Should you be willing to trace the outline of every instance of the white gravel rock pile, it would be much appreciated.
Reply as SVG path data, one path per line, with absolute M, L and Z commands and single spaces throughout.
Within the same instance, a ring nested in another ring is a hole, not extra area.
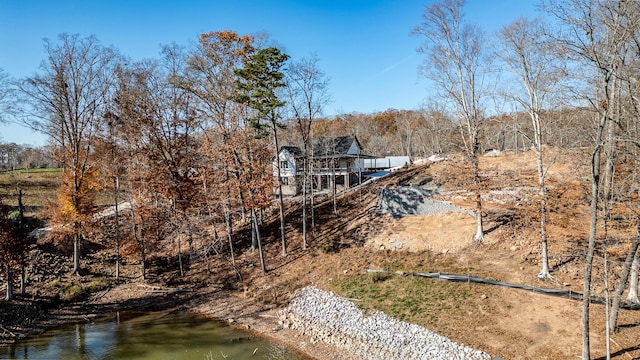
M 383 189 L 380 196 L 379 213 L 388 213 L 395 217 L 400 217 L 410 215 L 433 215 L 446 212 L 460 212 L 467 213 L 472 216 L 474 215 L 473 211 L 454 205 L 448 202 L 430 199 L 431 193 L 427 190 L 416 187 L 400 187 L 394 190 L 388 189 Z
M 486 353 L 457 344 L 446 338 L 417 325 L 399 321 L 378 311 L 368 317 L 350 301 L 314 287 L 307 287 L 297 291 L 290 305 L 279 313 L 280 321 L 283 327 L 298 330 L 301 334 L 310 336 L 313 341 L 320 341 L 341 348 L 352 359 L 474 359 L 491 360 L 490 356 Z

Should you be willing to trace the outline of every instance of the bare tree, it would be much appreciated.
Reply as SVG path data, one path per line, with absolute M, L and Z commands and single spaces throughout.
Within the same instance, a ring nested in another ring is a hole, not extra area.
M 561 27 L 553 36 L 559 47 L 566 51 L 568 56 L 583 68 L 581 73 L 590 76 L 585 81 L 588 85 L 576 91 L 575 95 L 589 104 L 595 116 L 595 124 L 592 137 L 593 141 L 591 157 L 591 201 L 589 236 L 585 264 L 583 300 L 582 309 L 582 359 L 586 360 L 590 358 L 590 343 L 589 334 L 590 322 L 589 313 L 594 251 L 598 235 L 599 203 L 602 186 L 602 179 L 605 174 L 602 164 L 607 155 L 613 155 L 604 148 L 612 136 L 610 122 L 616 121 L 619 90 L 619 76 L 624 65 L 629 42 L 633 32 L 627 25 L 627 15 L 633 13 L 630 9 L 636 6 L 637 2 L 614 2 L 603 0 L 574 0 L 564 1 L 548 0 L 542 7 L 558 20 Z M 607 161 L 607 167 L 614 163 Z
M 454 123 L 450 116 L 446 115 L 444 106 L 437 101 L 434 100 L 423 106 L 421 112 L 423 113 L 422 117 L 424 121 L 417 134 L 421 144 L 423 157 L 427 157 L 436 154 L 450 151 L 454 146 L 451 136 L 455 134 L 455 128 Z M 456 140 L 460 137 L 456 136 Z
M 121 255 L 121 216 L 120 212 L 121 192 L 121 182 L 126 171 L 125 166 L 127 159 L 127 155 L 123 146 L 124 142 L 119 141 L 118 127 L 116 123 L 117 119 L 113 113 L 109 112 L 105 116 L 103 129 L 97 140 L 94 144 L 95 153 L 100 167 L 104 173 L 100 180 L 101 188 L 109 190 L 112 194 L 114 213 L 114 233 L 109 235 L 113 240 L 115 247 L 115 278 L 119 279 L 120 275 Z
M 199 165 L 204 181 L 205 202 L 210 210 L 212 201 L 221 203 L 222 217 L 225 222 L 232 266 L 236 269 L 236 275 L 240 275 L 236 268 L 233 243 L 233 199 L 238 196 L 244 218 L 244 208 L 245 204 L 244 193 L 237 189 L 241 169 L 236 167 L 238 158 L 234 152 L 237 151 L 234 142 L 243 125 L 244 107 L 233 101 L 236 93 L 236 77 L 235 70 L 241 67 L 251 54 L 255 52 L 253 36 L 247 35 L 239 35 L 231 30 L 200 34 L 198 45 L 189 52 L 184 75 L 178 80 L 179 86 L 195 96 L 196 100 L 196 110 L 200 118 L 200 130 L 204 139 L 200 152 L 208 160 Z M 239 171 L 231 171 L 235 167 Z M 225 194 L 222 200 L 220 194 Z
M 14 97 L 15 93 L 10 76 L 0 67 L 0 123 L 8 121 L 8 117 L 14 112 L 14 108 L 16 104 Z
M 119 59 L 115 49 L 101 46 L 95 37 L 81 38 L 77 35 L 61 34 L 57 45 L 45 39 L 45 47 L 48 57 L 41 65 L 41 72 L 20 82 L 19 89 L 28 101 L 28 105 L 22 108 L 22 123 L 51 137 L 59 149 L 56 154 L 66 173 L 71 174 L 68 178 L 70 183 L 67 189 L 73 214 L 66 217 L 73 229 L 72 234 L 74 247 L 73 264 L 73 272 L 79 274 L 80 243 L 83 236 L 82 227 L 91 214 L 92 206 L 82 203 L 88 199 L 84 194 L 92 185 L 88 183 L 88 175 L 93 171 L 90 162 L 93 141 L 103 115 L 106 111 L 114 84 L 114 66 Z M 63 212 L 70 210 L 59 209 Z
M 544 36 L 545 25 L 539 20 L 531 20 L 522 18 L 501 29 L 500 34 L 502 48 L 497 54 L 519 78 L 523 91 L 510 92 L 507 96 L 521 105 L 530 117 L 533 133 L 529 138 L 536 155 L 536 165 L 538 176 L 540 228 L 541 258 L 542 268 L 537 277 L 544 279 L 552 278 L 549 269 L 546 222 L 547 222 L 547 192 L 545 184 L 546 171 L 544 166 L 543 135 L 543 123 L 541 119 L 542 112 L 550 94 L 557 86 L 564 71 L 558 67 L 555 55 Z
M 476 207 L 476 217 L 477 229 L 474 237 L 474 241 L 482 241 L 484 237 L 480 177 L 479 170 L 480 136 L 485 116 L 484 99 L 489 95 L 484 80 L 489 68 L 484 47 L 485 43 L 483 32 L 476 26 L 465 22 L 463 14 L 464 0 L 443 0 L 427 6 L 423 15 L 423 22 L 413 30 L 413 34 L 424 37 L 426 42 L 417 50 L 428 56 L 422 68 L 423 73 L 437 85 L 442 96 L 452 102 L 462 123 L 461 129 L 467 157 L 472 165 Z
M 291 63 L 286 73 L 288 102 L 290 108 L 298 130 L 302 139 L 304 160 L 303 167 L 303 182 L 302 186 L 303 196 L 303 213 L 302 217 L 303 237 L 303 248 L 306 249 L 307 243 L 307 209 L 309 192 L 311 192 L 311 216 L 314 217 L 313 198 L 313 189 L 311 176 L 312 168 L 312 125 L 315 119 L 322 114 L 323 109 L 331 100 L 328 90 L 330 80 L 318 67 L 319 60 L 316 54 L 312 54 L 309 58 L 304 58 L 297 62 Z
M 606 13 L 610 13 L 605 22 L 607 28 L 618 34 L 621 45 L 619 56 L 620 64 L 614 73 L 617 82 L 615 98 L 617 102 L 613 104 L 612 117 L 607 133 L 607 158 L 603 196 L 604 224 L 612 218 L 609 202 L 616 201 L 613 194 L 620 195 L 624 190 L 631 206 L 637 213 L 635 196 L 637 185 L 637 178 L 633 175 L 631 183 L 633 187 L 623 186 L 623 179 L 616 179 L 615 174 L 624 171 L 615 167 L 619 151 L 626 157 L 630 155 L 636 167 L 639 162 L 637 154 L 640 142 L 635 124 L 640 114 L 640 96 L 638 64 L 640 63 L 640 20 L 640 2 L 621 2 Z M 640 219 L 636 216 L 636 234 L 631 239 L 620 279 L 613 298 L 609 318 L 609 326 L 614 332 L 618 330 L 617 323 L 623 293 L 629 283 L 629 300 L 637 302 L 637 251 L 640 244 Z M 632 144 L 635 146 L 620 146 L 621 141 L 624 145 Z M 613 181 L 619 181 L 614 188 Z M 624 187 L 622 191 L 616 190 Z
M 163 206 L 171 215 L 171 219 L 174 223 L 174 237 L 177 241 L 177 249 L 180 274 L 184 274 L 182 255 L 182 237 L 187 236 L 190 253 L 192 249 L 192 236 L 193 232 L 190 214 L 192 208 L 197 207 L 198 187 L 198 175 L 196 170 L 198 141 L 194 135 L 197 125 L 189 96 L 172 82 L 184 65 L 181 53 L 181 48 L 176 45 L 163 46 L 163 57 L 161 61 L 149 61 L 133 65 L 130 69 L 122 72 L 117 101 L 118 106 L 117 111 L 123 133 L 127 135 L 127 142 L 143 157 L 142 161 L 135 163 L 141 168 L 133 169 L 151 191 L 150 197 L 140 199 L 144 203 L 152 202 L 155 197 L 155 203 Z M 159 228 L 166 224 L 154 224 Z
M 417 131 L 424 121 L 424 114 L 421 112 L 404 110 L 406 111 L 400 111 L 396 120 L 396 126 L 398 129 L 399 142 L 401 146 L 401 153 L 409 157 L 409 162 L 413 163 L 416 152 L 416 142 L 414 139 L 417 135 Z

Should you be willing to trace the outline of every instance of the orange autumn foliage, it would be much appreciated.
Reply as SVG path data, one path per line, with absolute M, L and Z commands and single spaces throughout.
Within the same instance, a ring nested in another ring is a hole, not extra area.
M 82 177 L 79 170 L 67 169 L 63 174 L 62 181 L 58 190 L 55 202 L 49 202 L 47 208 L 47 214 L 50 219 L 51 228 L 52 230 L 49 236 L 57 242 L 77 234 L 82 231 L 81 228 L 89 226 L 94 213 L 95 195 L 99 189 L 98 176 L 98 170 L 94 167 L 89 167 L 83 171 Z

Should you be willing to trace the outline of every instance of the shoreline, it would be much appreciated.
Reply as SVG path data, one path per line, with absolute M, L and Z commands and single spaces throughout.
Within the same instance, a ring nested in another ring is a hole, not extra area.
M 298 330 L 284 328 L 281 324 L 278 312 L 284 308 L 277 307 L 264 307 L 254 302 L 237 292 L 226 290 L 205 291 L 201 296 L 209 299 L 187 310 L 200 315 L 223 321 L 231 326 L 241 328 L 262 337 L 278 343 L 310 359 L 323 360 L 330 360 L 340 358 L 344 355 L 339 349 L 326 343 L 313 341 L 310 336 L 300 334 Z
M 13 331 L 6 328 L 4 324 L 0 325 L 5 333 L 0 340 L 0 347 L 6 347 L 56 328 L 67 324 L 91 322 L 116 311 L 135 310 L 158 311 L 162 310 L 191 312 L 197 315 L 224 322 L 230 326 L 246 330 L 258 336 L 280 344 L 304 357 L 309 359 L 326 360 L 339 358 L 340 352 L 332 346 L 319 342 L 313 342 L 309 336 L 301 335 L 296 330 L 285 329 L 280 325 L 277 313 L 282 309 L 278 307 L 263 307 L 236 291 L 204 288 L 196 289 L 191 292 L 165 293 L 148 293 L 137 289 L 137 283 L 119 285 L 99 294 L 94 294 L 86 301 L 74 303 L 64 303 L 46 310 L 46 315 L 39 319 L 24 318 L 21 324 L 12 325 L 19 330 Z

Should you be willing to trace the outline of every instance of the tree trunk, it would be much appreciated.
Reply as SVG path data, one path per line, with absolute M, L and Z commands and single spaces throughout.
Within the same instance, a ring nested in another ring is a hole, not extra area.
M 140 248 L 140 254 L 141 258 L 140 267 L 142 279 L 146 281 L 145 252 L 145 244 L 142 232 L 142 223 L 139 227 L 135 221 L 135 212 L 133 204 L 133 198 L 131 198 L 131 212 L 132 230 L 133 236 L 135 240 L 138 244 Z
M 23 297 L 26 293 L 26 264 L 25 266 L 26 258 L 25 260 L 26 254 L 22 253 L 24 254 L 20 254 L 21 260 L 20 289 L 20 293 Z M 21 229 L 24 225 L 24 207 L 22 199 L 23 195 L 22 189 L 18 189 L 18 197 L 19 219 L 18 224 Z
M 233 240 L 233 233 L 232 228 L 230 222 L 226 222 L 227 228 L 227 230 L 229 235 L 228 237 L 230 252 L 231 260 L 231 264 L 236 274 L 236 276 L 238 280 L 242 280 L 242 276 L 240 272 L 238 270 L 235 261 L 235 253 L 232 238 Z M 218 239 L 218 235 L 216 230 L 214 226 L 214 231 L 215 239 Z
M 235 262 L 235 257 L 233 247 L 233 220 L 231 211 L 232 207 L 231 198 L 231 192 L 230 188 L 226 185 L 226 199 L 224 205 L 225 223 L 227 232 L 227 236 L 229 244 L 231 254 L 232 264 L 234 268 L 236 267 Z M 230 179 L 229 171 L 228 166 L 225 166 L 225 182 L 228 183 Z M 245 219 L 244 200 L 242 200 L 242 209 L 243 222 Z
M 185 213 L 184 217 L 186 224 L 187 228 L 187 232 L 188 238 L 187 236 L 188 241 L 189 259 L 190 264 L 192 260 L 193 261 L 194 256 L 193 243 L 193 231 L 187 215 Z
M 23 197 L 22 189 L 18 189 L 18 198 L 19 218 L 19 225 L 22 226 L 24 225 L 24 207 L 22 199 Z
M 26 294 L 26 269 L 24 265 L 21 267 L 20 286 L 20 292 L 21 296 L 25 296 Z
M 606 359 L 611 360 L 610 343 L 611 328 L 609 319 L 610 313 L 611 304 L 610 300 L 609 283 L 608 263 L 607 256 L 607 251 L 605 247 L 604 252 L 604 274 L 605 296 L 605 316 L 606 322 L 605 326 L 606 344 Z
M 617 149 L 616 151 L 617 142 L 616 138 L 619 125 L 616 121 L 609 121 L 606 126 L 605 153 L 606 161 L 603 178 L 602 191 L 603 195 L 603 226 L 604 232 L 603 236 L 606 238 L 608 234 L 608 226 L 611 217 L 610 202 L 612 198 L 612 194 L 614 183 L 615 164 L 617 156 Z M 619 119 L 620 114 L 619 105 L 619 101 L 613 101 L 621 96 L 620 91 L 619 80 L 613 77 L 611 81 L 611 93 L 613 95 L 608 104 L 611 107 L 609 115 L 612 119 Z
M 258 240 L 256 232 L 254 227 L 251 227 L 251 241 L 252 239 L 251 246 L 251 252 L 254 252 L 258 247 Z M 252 219 L 251 221 L 253 221 Z
M 180 274 L 181 277 L 184 277 L 184 273 L 183 266 L 181 250 L 181 242 L 182 234 L 181 232 L 178 236 L 177 244 L 178 248 L 178 258 Z
M 638 258 L 638 252 L 634 253 L 634 258 L 632 264 L 630 276 L 629 292 L 627 297 L 627 301 L 635 303 L 640 303 L 640 299 L 638 297 L 638 282 L 639 264 L 640 262 Z
M 119 178 L 117 175 L 114 180 L 115 182 L 114 200 L 115 204 L 115 234 L 116 256 L 116 267 L 115 276 L 117 281 L 119 279 L 120 271 L 120 241 L 119 218 L 119 209 L 118 205 L 119 197 L 118 199 L 119 187 Z
M 182 258 L 181 245 L 181 241 L 183 233 L 183 230 L 181 226 L 176 207 L 177 207 L 177 203 L 174 197 L 171 200 L 171 209 L 173 213 L 173 220 L 176 224 L 176 226 L 180 229 L 177 238 L 177 245 L 179 269 L 181 277 L 184 277 L 183 263 Z
M 277 128 L 274 124 L 273 131 L 275 147 L 275 155 L 277 171 L 277 180 L 278 188 L 279 206 L 280 224 L 280 228 L 282 247 L 282 255 L 283 257 L 287 256 L 286 240 L 285 233 L 284 203 L 283 196 L 282 186 L 281 171 L 279 155 L 279 146 L 277 132 Z
M 5 265 L 6 269 L 6 293 L 5 300 L 10 302 L 13 298 L 13 289 L 12 285 L 11 272 L 10 266 L 11 265 L 7 264 Z
M 313 172 L 313 165 L 311 162 L 311 156 L 308 156 L 309 161 L 309 174 L 311 182 L 310 185 L 310 203 L 311 215 L 310 213 L 311 221 L 311 227 L 312 233 L 315 237 L 316 232 L 316 228 L 315 217 L 316 217 L 315 210 L 315 192 Z M 313 152 L 313 146 L 310 151 Z
M 542 241 L 541 244 L 541 249 L 542 255 L 541 253 L 542 268 L 538 275 L 538 278 L 543 279 L 550 279 L 553 277 L 550 273 L 550 271 L 548 263 L 548 246 L 547 241 Z
M 591 165 L 592 175 L 591 200 L 590 209 L 590 227 L 587 252 L 585 259 L 585 268 L 582 307 L 582 360 L 590 360 L 590 340 L 589 336 L 590 322 L 589 312 L 590 306 L 590 296 L 592 273 L 593 262 L 597 232 L 598 206 L 598 200 L 600 181 L 600 173 L 601 147 L 598 141 L 592 157 L 592 161 Z
M 241 219 L 243 224 L 246 223 L 247 219 L 247 216 L 245 208 L 245 203 L 246 201 L 244 197 L 245 196 L 243 192 L 239 190 L 238 194 L 240 201 L 242 211 L 241 212 Z M 238 175 L 237 179 L 240 183 L 241 180 Z
M 73 247 L 73 269 L 72 273 L 76 275 L 80 275 L 80 262 L 79 264 L 80 241 L 79 239 L 80 235 L 76 233 L 74 236 Z
M 306 160 L 303 166 L 303 193 L 302 216 L 302 222 L 303 244 L 303 250 L 307 250 L 307 194 L 308 194 L 307 190 L 308 178 L 307 165 Z M 305 142 L 305 155 L 307 151 Z
M 252 220 L 257 239 L 258 246 L 260 258 L 262 272 L 263 276 L 267 274 L 267 270 L 264 255 L 264 253 L 261 241 L 260 234 L 258 226 L 257 219 L 255 212 L 255 209 L 251 209 Z
M 146 281 L 146 254 L 145 243 L 144 238 L 140 237 L 140 245 L 141 263 L 140 263 L 142 279 Z
M 635 236 L 625 259 L 624 266 L 620 281 L 614 295 L 610 313 L 608 321 L 609 321 L 609 328 L 615 333 L 617 330 L 617 322 L 622 295 L 626 287 L 633 261 L 637 252 L 638 247 L 640 243 L 640 233 Z
M 331 162 L 332 170 L 332 194 L 333 208 L 334 216 L 336 217 L 338 216 L 337 211 L 336 192 L 337 194 L 336 177 L 335 171 L 336 163 L 335 165 L 335 160 L 334 158 Z M 334 151 L 335 153 L 335 148 Z
M 540 223 L 541 245 L 542 254 L 541 255 L 542 268 L 537 278 L 548 279 L 552 278 L 549 268 L 548 253 L 548 246 L 546 228 L 546 213 L 547 193 L 545 184 L 545 180 L 541 142 L 538 138 L 538 134 L 536 134 L 536 152 L 540 203 Z
M 225 211 L 225 221 L 227 229 L 229 246 L 232 265 L 236 269 L 235 258 L 233 243 L 233 230 L 229 214 L 228 216 L 229 211 Z
M 480 184 L 479 167 L 479 161 L 477 153 L 477 144 L 473 144 L 474 148 L 471 158 L 474 174 L 474 186 L 476 206 L 476 233 L 473 239 L 477 242 L 480 242 L 484 240 L 483 218 L 482 215 L 482 204 Z

